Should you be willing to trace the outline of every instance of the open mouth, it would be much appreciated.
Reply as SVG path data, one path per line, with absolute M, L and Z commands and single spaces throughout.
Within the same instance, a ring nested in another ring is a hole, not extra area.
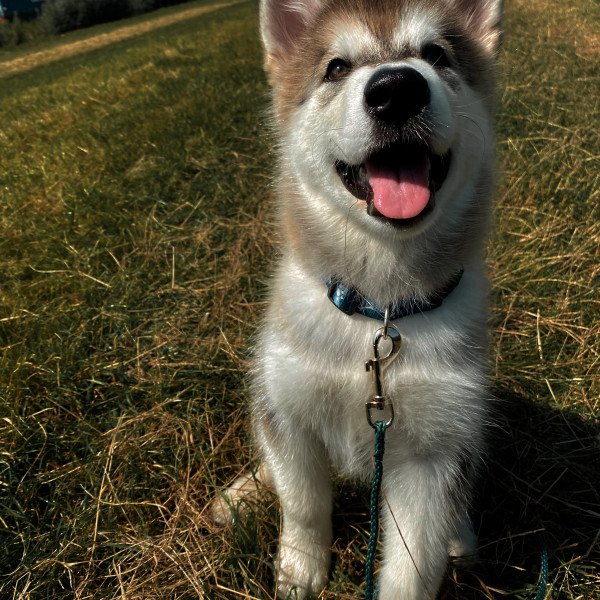
M 339 160 L 335 164 L 336 171 L 349 192 L 358 199 L 367 202 L 367 213 L 372 216 L 386 219 L 395 224 L 407 226 L 418 221 L 433 209 L 436 192 L 441 188 L 448 174 L 451 158 L 450 152 L 440 156 L 433 153 L 425 146 L 418 144 L 396 144 L 379 150 L 367 158 L 365 162 L 359 165 L 350 165 Z

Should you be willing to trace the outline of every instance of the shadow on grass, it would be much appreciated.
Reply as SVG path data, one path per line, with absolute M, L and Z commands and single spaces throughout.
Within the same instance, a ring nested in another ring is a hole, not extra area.
M 600 563 L 598 531 L 600 520 L 600 473 L 598 460 L 600 436 L 598 429 L 572 413 L 552 409 L 510 394 L 507 390 L 496 389 L 498 425 L 491 434 L 486 466 L 478 483 L 472 516 L 479 543 L 479 560 L 470 566 L 451 565 L 444 585 L 438 597 L 442 600 L 476 600 L 502 598 L 533 600 L 538 592 L 542 549 L 547 550 L 549 561 L 548 589 L 553 600 L 572 598 L 588 599 L 593 597 L 591 570 Z M 334 509 L 334 532 L 337 552 L 334 558 L 334 580 L 339 579 L 359 581 L 363 567 L 360 560 L 366 546 L 368 491 L 341 486 L 338 492 Z
M 537 404 L 502 389 L 495 389 L 495 395 L 499 401 L 497 409 L 499 427 L 491 436 L 487 471 L 483 473 L 474 513 L 474 526 L 479 535 L 480 561 L 463 585 L 481 589 L 477 576 L 490 588 L 509 592 L 509 598 L 535 598 L 542 548 L 548 552 L 550 570 L 549 581 L 552 586 L 554 600 L 564 597 L 592 598 L 592 594 L 581 587 L 578 576 L 580 569 L 589 569 L 595 557 L 598 562 L 598 538 L 600 495 L 600 473 L 598 469 L 599 429 L 572 413 Z M 463 591 L 460 596 L 449 592 L 448 598 L 477 598 L 489 596 L 479 594 L 467 595 Z

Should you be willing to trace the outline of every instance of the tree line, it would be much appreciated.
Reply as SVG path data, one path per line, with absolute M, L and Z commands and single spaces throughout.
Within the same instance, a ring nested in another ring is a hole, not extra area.
M 157 9 L 163 7 L 182 3 L 189 0 L 45 0 L 40 13 L 34 20 L 21 20 L 17 13 L 10 22 L 0 23 L 0 47 L 11 47 L 37 38 L 59 34 L 74 30 L 121 19 Z

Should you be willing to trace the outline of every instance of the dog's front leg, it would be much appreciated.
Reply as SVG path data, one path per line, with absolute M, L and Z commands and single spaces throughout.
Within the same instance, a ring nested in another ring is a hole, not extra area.
M 448 561 L 448 543 L 456 528 L 457 500 L 458 493 L 452 474 L 457 472 L 445 459 L 414 458 L 403 465 L 384 465 L 384 474 L 381 503 L 383 527 L 383 563 L 379 583 L 379 600 L 434 600 Z
M 277 597 L 299 600 L 319 593 L 325 587 L 330 562 L 331 530 L 331 513 L 332 495 L 327 456 L 323 447 L 312 435 L 298 427 L 287 424 L 266 427 L 259 422 L 257 434 L 262 447 L 264 459 L 271 476 L 273 486 L 279 497 L 282 513 L 282 527 L 276 563 L 277 573 Z

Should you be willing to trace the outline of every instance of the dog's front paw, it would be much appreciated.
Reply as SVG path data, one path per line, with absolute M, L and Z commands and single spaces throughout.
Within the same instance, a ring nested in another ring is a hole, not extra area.
M 277 560 L 277 595 L 279 599 L 302 600 L 318 595 L 326 585 L 330 551 L 329 548 L 312 543 L 301 543 L 296 539 L 291 544 L 282 539 Z

